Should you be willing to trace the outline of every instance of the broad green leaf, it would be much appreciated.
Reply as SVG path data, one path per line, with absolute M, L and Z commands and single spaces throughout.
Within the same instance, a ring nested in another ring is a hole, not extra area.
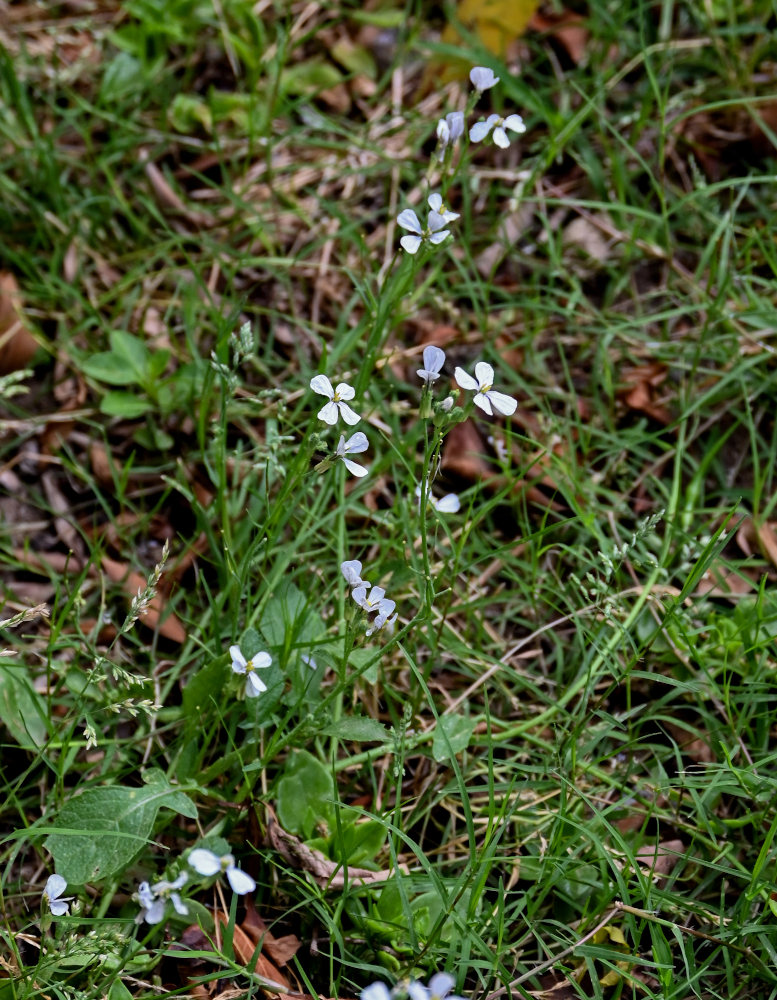
M 391 734 L 379 721 L 366 717 L 341 718 L 338 722 L 329 725 L 322 731 L 325 735 L 337 737 L 345 741 L 362 742 L 384 742 L 390 739 Z
M 372 861 L 384 846 L 387 835 L 386 825 L 377 820 L 367 820 L 359 823 L 351 823 L 344 826 L 341 831 L 336 831 L 330 840 L 329 851 L 333 859 L 341 861 L 352 866 L 358 866 L 368 861 Z
M 126 368 L 132 373 L 133 380 L 143 384 L 149 376 L 151 353 L 145 343 L 137 337 L 125 331 L 119 330 L 112 330 L 109 335 L 112 352 L 125 363 Z
M 100 409 L 104 414 L 128 418 L 135 418 L 143 415 L 154 408 L 149 400 L 132 393 L 114 390 L 105 393 L 100 403 Z
M 309 95 L 334 87 L 343 80 L 343 76 L 331 62 L 316 58 L 311 58 L 284 69 L 281 74 L 281 89 L 283 93 Z
M 444 715 L 439 717 L 434 732 L 432 748 L 432 754 L 435 760 L 439 763 L 463 751 L 468 745 L 475 727 L 475 721 L 471 718 L 458 715 Z
M 330 820 L 333 814 L 334 785 L 331 773 L 322 763 L 306 751 L 298 751 L 289 758 L 284 776 L 280 780 L 277 790 L 277 812 L 282 826 L 288 831 L 306 838 L 310 836 L 318 823 Z
M 132 372 L 128 370 L 126 363 L 112 351 L 98 353 L 84 360 L 81 366 L 83 373 L 90 377 L 109 384 L 125 386 L 136 381 Z
M 125 870 L 134 858 L 151 839 L 158 810 L 162 807 L 173 808 L 181 803 L 182 793 L 154 782 L 147 786 L 135 788 L 120 786 L 89 789 L 67 801 L 58 814 L 55 829 L 46 840 L 45 847 L 53 855 L 56 871 L 70 883 L 76 885 L 109 878 Z M 184 796 L 195 811 L 194 803 Z M 187 807 L 187 816 L 192 810 Z
M 307 598 L 293 583 L 289 582 L 281 586 L 265 607 L 261 621 L 261 631 L 268 644 L 280 650 L 286 650 L 292 646 L 307 642 L 312 642 L 321 637 L 325 631 L 324 623 L 316 611 L 309 606 Z
M 37 749 L 45 743 L 48 736 L 48 726 L 45 701 L 35 690 L 28 679 L 26 670 L 23 666 L 13 669 L 10 663 L 0 661 L 0 720 L 7 728 L 16 742 L 26 749 Z
M 198 726 L 200 718 L 205 712 L 210 712 L 213 702 L 220 703 L 231 672 L 225 656 L 220 656 L 199 669 L 184 687 L 182 695 L 184 713 L 184 718 L 188 726 Z

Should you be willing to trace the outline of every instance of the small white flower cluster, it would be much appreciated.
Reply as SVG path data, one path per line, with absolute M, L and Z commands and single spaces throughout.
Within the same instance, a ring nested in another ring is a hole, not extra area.
M 140 884 L 133 898 L 139 903 L 141 908 L 135 919 L 137 923 L 157 924 L 163 921 L 169 899 L 178 915 L 187 916 L 190 911 L 178 892 L 188 881 L 190 875 L 184 870 L 173 882 L 162 880 L 151 886 L 146 880 Z M 188 864 L 199 875 L 207 878 L 224 872 L 232 889 L 239 896 L 255 891 L 256 883 L 250 875 L 236 867 L 234 856 L 228 853 L 220 856 L 205 848 L 196 848 L 189 853 Z
M 463 1000 L 463 998 L 450 993 L 455 985 L 455 978 L 446 972 L 440 972 L 433 975 L 427 987 L 415 980 L 399 983 L 391 990 L 382 982 L 373 983 L 360 992 L 360 1000 L 395 1000 L 398 995 L 407 994 L 411 1000 Z
M 526 132 L 526 127 L 521 116 L 514 114 L 508 115 L 505 119 L 493 113 L 484 121 L 478 122 L 470 128 L 469 137 L 471 142 L 480 142 L 492 132 L 494 143 L 502 148 L 509 148 L 510 141 L 505 130 L 509 129 L 519 134 Z M 484 67 L 474 67 L 470 73 L 470 79 L 477 92 L 478 96 L 498 83 L 500 78 L 495 76 L 491 69 Z
M 385 597 L 385 590 L 380 587 L 374 587 L 366 580 L 362 578 L 362 563 L 358 560 L 348 560 L 341 564 L 341 571 L 346 581 L 352 588 L 352 596 L 354 600 L 368 615 L 375 612 L 376 616 L 366 629 L 366 635 L 370 636 L 386 627 L 390 632 L 398 618 L 395 612 L 396 602 Z
M 361 418 L 345 401 L 355 399 L 355 390 L 348 383 L 340 382 L 335 389 L 327 375 L 320 374 L 311 378 L 310 387 L 315 392 L 328 398 L 329 402 L 317 414 L 319 419 L 331 426 L 336 424 L 340 415 L 346 424 L 352 426 L 359 422 Z M 354 433 L 347 441 L 345 435 L 341 435 L 334 456 L 341 459 L 345 466 L 352 474 L 360 478 L 368 474 L 368 469 L 349 459 L 350 455 L 363 453 L 369 448 L 369 441 L 362 431 Z
M 449 223 L 459 218 L 459 214 L 449 211 L 443 202 L 442 197 L 439 193 L 433 193 L 428 198 L 429 211 L 426 228 L 422 226 L 415 211 L 406 208 L 397 218 L 398 225 L 408 231 L 410 235 L 403 236 L 400 241 L 401 246 L 410 254 L 415 254 L 424 242 L 434 245 L 440 244 L 451 232 L 444 227 Z

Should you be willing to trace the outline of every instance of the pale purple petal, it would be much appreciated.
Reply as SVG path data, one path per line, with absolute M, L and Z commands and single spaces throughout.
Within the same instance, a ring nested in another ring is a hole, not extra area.
M 252 877 L 238 868 L 232 866 L 227 869 L 226 874 L 229 883 L 234 892 L 238 895 L 244 895 L 255 890 L 256 884 Z
M 445 360 L 445 353 L 439 348 L 432 345 L 424 347 L 423 358 L 424 369 L 430 373 L 438 373 L 441 369 Z
M 430 243 L 437 245 L 443 242 L 450 234 L 449 230 L 444 230 L 441 232 L 434 232 L 429 238 Z
M 377 982 L 370 985 L 360 992 L 360 1000 L 391 1000 L 391 994 L 387 986 L 381 982 Z
M 422 229 L 418 218 L 415 212 L 410 209 L 404 209 L 397 218 L 397 222 L 399 226 L 413 233 L 422 234 Z
M 435 233 L 442 229 L 446 224 L 446 220 L 444 216 L 433 210 L 429 214 L 428 220 L 429 230 L 433 233 Z
M 455 142 L 461 137 L 464 131 L 464 113 L 460 111 L 447 114 L 445 120 L 448 126 L 450 133 L 450 141 Z
M 328 397 L 331 399 L 335 394 L 329 379 L 326 375 L 320 374 L 313 377 L 310 382 L 310 388 L 317 393 Z
M 520 115 L 515 114 L 511 114 L 504 120 L 503 127 L 508 128 L 520 134 L 525 133 L 526 129 L 525 123 Z
M 427 199 L 429 207 L 433 212 L 439 213 L 443 203 L 441 195 L 438 193 L 433 193 Z
M 488 399 L 495 410 L 504 415 L 509 416 L 513 414 L 517 407 L 517 401 L 513 398 L 503 393 L 492 390 L 487 393 Z
M 412 981 L 407 984 L 407 992 L 411 1000 L 428 1000 L 429 996 L 429 990 L 424 985 L 417 981 Z
M 437 511 L 444 513 L 455 513 L 459 511 L 460 507 L 460 502 L 458 496 L 454 494 L 448 494 L 443 497 L 434 504 Z
M 343 454 L 356 454 L 365 452 L 369 446 L 369 442 L 365 434 L 360 431 L 352 435 L 344 445 Z
M 438 998 L 441 1000 L 448 995 L 455 985 L 455 978 L 448 973 L 444 972 L 439 972 L 432 976 L 429 982 L 428 988 L 431 995 L 431 1000 Z
M 455 367 L 454 377 L 456 382 L 461 388 L 469 390 L 479 390 L 479 385 L 473 378 L 460 367 Z
M 400 239 L 400 243 L 404 250 L 411 254 L 415 254 L 420 246 L 422 241 L 420 236 L 410 235 L 406 235 Z
M 236 673 L 245 673 L 246 663 L 247 662 L 245 658 L 237 645 L 233 645 L 229 647 L 229 652 L 232 659 L 232 670 Z
M 495 76 L 493 72 L 489 67 L 473 67 L 469 74 L 470 80 L 480 94 L 485 90 L 489 89 L 499 82 L 500 78 Z

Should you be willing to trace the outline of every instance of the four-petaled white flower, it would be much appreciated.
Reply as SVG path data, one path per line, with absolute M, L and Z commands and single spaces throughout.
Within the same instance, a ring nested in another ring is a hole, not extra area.
M 368 613 L 376 612 L 380 615 L 387 617 L 393 612 L 396 606 L 395 601 L 385 598 L 385 590 L 380 587 L 373 587 L 369 594 L 366 587 L 362 586 L 356 588 L 352 594 L 353 600 Z
M 361 561 L 357 560 L 348 560 L 341 563 L 340 569 L 346 581 L 351 588 L 362 587 L 368 588 L 372 585 L 361 577 L 362 567 Z
M 336 456 L 342 459 L 347 469 L 355 476 L 360 477 L 367 475 L 368 470 L 364 467 L 350 460 L 347 456 L 351 454 L 357 454 L 365 452 L 369 448 L 369 443 L 366 435 L 362 432 L 356 432 L 346 441 L 344 435 L 341 435 L 336 451 Z
M 441 162 L 444 157 L 445 151 L 450 144 L 455 144 L 463 134 L 464 130 L 464 113 L 460 111 L 447 114 L 444 118 L 439 119 L 436 129 L 436 134 L 439 141 L 439 147 L 438 157 Z
M 441 195 L 432 193 L 427 200 L 430 207 L 426 229 L 423 229 L 416 213 L 410 209 L 405 209 L 397 218 L 398 226 L 408 230 L 411 235 L 407 235 L 401 238 L 400 244 L 409 254 L 415 254 L 423 242 L 427 241 L 434 245 L 441 243 L 450 233 L 445 227 L 447 223 L 459 217 L 456 213 L 449 212 L 443 205 Z M 443 208 L 445 213 L 438 212 L 437 208 Z
M 430 345 L 424 348 L 423 355 L 423 360 L 424 368 L 417 370 L 417 374 L 421 379 L 427 383 L 431 383 L 437 380 L 440 376 L 440 372 L 445 360 L 445 353 L 440 348 Z
M 344 400 L 352 400 L 355 396 L 355 391 L 348 383 L 340 382 L 334 390 L 328 377 L 320 373 L 311 379 L 310 388 L 318 394 L 328 397 L 329 401 L 317 414 L 319 419 L 330 425 L 337 424 L 338 415 L 342 416 L 345 423 L 349 425 L 355 425 L 361 419 Z
M 505 130 L 510 129 L 519 134 L 526 132 L 526 127 L 520 115 L 512 114 L 504 118 L 496 114 L 492 114 L 484 121 L 479 122 L 472 126 L 469 134 L 471 142 L 478 142 L 482 140 L 493 130 L 493 140 L 496 145 L 502 148 L 509 148 L 510 140 Z
M 267 690 L 266 685 L 255 672 L 258 669 L 263 669 L 271 666 L 272 658 L 267 652 L 258 652 L 249 660 L 245 659 L 238 645 L 231 645 L 229 651 L 232 661 L 232 671 L 238 674 L 246 675 L 246 697 L 252 698 Z
M 407 989 L 408 994 L 412 1000 L 462 1000 L 461 997 L 450 995 L 455 983 L 454 977 L 447 973 L 441 972 L 432 976 L 427 987 L 420 983 L 415 981 L 408 984 Z
M 493 390 L 494 371 L 491 365 L 485 362 L 478 362 L 475 366 L 475 375 L 474 379 L 460 367 L 455 368 L 455 380 L 461 388 L 476 391 L 474 403 L 486 413 L 492 415 L 494 410 L 508 416 L 514 413 L 517 407 L 517 400 L 507 395 Z
M 181 889 L 188 880 L 187 872 L 183 872 L 172 882 L 162 880 L 151 887 L 148 882 L 141 882 L 134 898 L 140 903 L 141 909 L 136 918 L 136 922 L 140 923 L 144 920 L 149 924 L 157 924 L 163 920 L 168 898 L 173 904 L 174 908 L 179 915 L 185 916 L 189 914 L 189 909 L 182 900 L 177 890 Z
M 499 82 L 500 78 L 495 76 L 493 72 L 490 68 L 477 66 L 479 67 L 473 67 L 469 74 L 471 82 L 479 94 L 494 86 Z
M 54 916 L 61 916 L 69 912 L 69 902 L 75 897 L 63 897 L 62 895 L 67 887 L 67 882 L 63 877 L 57 874 L 52 874 L 48 878 L 42 894 L 44 900 L 48 903 L 50 911 Z
M 398 614 L 394 612 L 393 616 L 379 612 L 371 624 L 367 627 L 366 632 L 367 637 L 385 628 L 389 633 L 393 632 L 394 625 L 397 619 Z M 393 602 L 388 602 L 392 604 Z
M 229 883 L 234 892 L 240 896 L 254 891 L 256 884 L 252 877 L 235 866 L 235 859 L 230 853 L 220 857 L 210 850 L 203 848 L 197 848 L 191 851 L 188 861 L 191 867 L 199 874 L 206 877 L 225 872 Z
M 427 502 L 437 511 L 441 513 L 457 513 L 460 509 L 460 501 L 457 495 L 452 493 L 446 495 L 439 499 L 435 498 L 429 491 L 427 494 Z M 422 490 L 420 484 L 416 488 L 416 495 L 420 507 Z

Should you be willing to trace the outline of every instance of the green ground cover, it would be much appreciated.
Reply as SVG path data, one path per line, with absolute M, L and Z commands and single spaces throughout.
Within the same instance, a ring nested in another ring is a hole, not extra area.
M 427 4 L 132 0 L 120 3 L 0 4 L 0 547 L 4 601 L 0 688 L 0 998 L 356 996 L 367 987 L 419 1000 L 452 990 L 467 997 L 769 998 L 777 996 L 776 535 L 777 379 L 775 9 L 768 1 L 551 6 L 497 59 L 470 30 L 454 45 L 442 31 L 455 10 Z M 464 111 L 464 134 L 443 148 L 437 121 Z M 500 81 L 478 92 L 467 78 L 473 65 L 491 68 Z M 353 387 L 328 405 L 322 376 Z M 443 970 L 454 978 L 419 994 L 416 984 Z M 501 118 L 482 139 L 468 130 L 493 113 Z

